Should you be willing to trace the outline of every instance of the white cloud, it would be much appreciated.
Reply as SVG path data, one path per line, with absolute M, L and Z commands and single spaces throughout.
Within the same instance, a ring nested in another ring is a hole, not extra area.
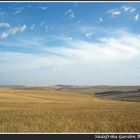
M 42 29 L 46 32 L 48 32 L 49 26 L 46 24 L 48 23 L 46 23 L 43 21 L 42 21 L 39 26 L 40 26 L 40 29 Z
M 9 30 L 9 33 L 13 34 L 13 35 L 17 33 L 18 32 L 24 32 L 27 27 L 27 25 L 23 25 L 23 26 L 14 27 Z
M 48 32 L 49 27 L 46 25 L 44 26 L 45 32 Z
M 32 54 L 28 53 L 12 52 L 0 52 L 0 61 L 6 62 L 4 63 L 0 63 L 0 66 L 4 66 L 6 68 L 4 69 L 18 70 L 22 70 L 37 69 L 45 67 L 52 68 L 67 66 L 67 65 L 71 64 L 71 61 L 57 56 L 52 56 L 44 54 Z
M 102 22 L 103 22 L 103 18 L 99 18 L 99 21 Z
M 63 40 L 66 44 L 67 47 L 48 47 L 44 49 L 42 54 L 31 54 L 25 53 L 5 52 L 1 52 L 0 55 L 0 61 L 4 61 L 8 63 L 5 67 L 7 68 L 14 69 L 34 69 L 42 67 L 65 67 L 75 65 L 84 64 L 91 64 L 89 65 L 97 64 L 101 65 L 108 62 L 112 63 L 119 62 L 128 61 L 136 59 L 138 60 L 140 55 L 140 46 L 139 48 L 140 40 L 140 36 L 135 35 L 123 32 L 121 32 L 119 37 L 112 37 L 100 39 L 100 41 L 98 42 L 89 42 L 81 40 L 75 40 L 74 38 L 72 42 L 70 37 L 63 39 Z M 38 41 L 38 46 L 42 46 L 41 41 Z M 28 40 L 31 41 L 31 39 Z M 29 44 L 31 44 L 30 41 Z
M 125 12 L 131 10 L 131 7 L 125 6 L 125 5 L 121 7 Z
M 112 17 L 125 13 L 131 13 L 131 14 L 136 11 L 136 8 L 124 5 L 124 6 L 114 9 L 108 10 L 107 12 L 109 15 L 110 13 Z
M 45 22 L 43 20 L 40 25 L 41 27 L 44 26 Z
M 122 12 L 118 11 L 114 11 L 113 13 L 112 11 L 112 16 L 118 15 Z
M 135 21 L 139 20 L 139 14 L 136 14 L 134 18 L 134 20 L 137 20 Z
M 10 35 L 14 35 L 19 32 L 24 32 L 26 30 L 27 26 L 28 25 L 25 25 L 21 26 L 13 27 L 9 29 L 8 30 L 1 33 L 0 36 L 1 39 L 4 39 L 10 36 Z
M 44 50 L 42 52 L 33 54 L 28 53 L 16 52 L 4 52 L 0 51 L 0 75 L 6 75 L 10 73 L 15 77 L 22 76 L 27 78 L 25 78 L 26 83 L 31 80 L 31 83 L 34 84 L 35 80 L 33 79 L 37 79 L 38 83 L 42 82 L 45 78 L 44 83 L 52 81 L 53 84 L 58 82 L 62 83 L 62 80 L 66 85 L 66 82 L 71 83 L 71 82 L 75 83 L 77 81 L 80 85 L 83 81 L 84 84 L 88 84 L 88 82 L 93 82 L 99 83 L 104 81 L 106 85 L 110 80 L 110 83 L 118 81 L 119 85 L 121 80 L 127 81 L 136 78 L 136 72 L 139 72 L 139 68 L 134 66 L 138 66 L 140 58 L 140 35 L 126 32 L 122 31 L 113 31 L 115 36 L 110 35 L 109 37 L 104 38 L 100 38 L 98 42 L 91 42 L 77 39 L 73 38 L 71 42 L 70 37 L 65 37 L 56 36 L 65 43 L 64 47 L 60 46 L 54 47 L 50 47 L 42 48 L 42 40 L 40 40 L 28 38 L 29 43 L 36 41 L 39 48 Z M 23 43 L 20 40 L 18 46 Z M 15 78 L 19 83 L 20 79 Z M 129 77 L 124 80 L 124 76 Z M 32 47 L 36 46 L 32 43 Z M 15 76 L 12 72 L 15 71 Z M 19 75 L 17 76 L 17 72 Z
M 76 6 L 74 7 L 78 6 L 79 2 L 80 3 L 79 1 L 75 1 L 73 4 L 73 6 Z
M 68 37 L 67 39 L 71 41 L 73 40 L 73 37 Z
M 66 14 L 64 15 L 68 16 L 69 19 L 71 19 L 75 17 L 75 15 L 72 9 L 70 9 L 64 13 Z
M 80 40 L 73 40 L 72 42 L 67 40 L 66 41 L 68 46 L 72 46 L 70 47 L 54 48 L 52 48 L 48 51 L 59 55 L 68 57 L 74 59 L 75 63 L 77 59 L 77 61 L 89 63 L 100 62 L 112 62 L 123 61 L 136 58 L 140 53 L 140 48 L 138 45 L 140 42 L 140 36 L 135 36 L 135 35 L 122 32 L 120 32 L 120 36 L 118 37 L 113 37 L 102 39 L 97 43 L 92 43 Z
M 47 10 L 49 8 L 46 6 L 40 6 L 39 8 L 43 10 Z
M 134 8 L 133 8 L 129 11 L 132 13 L 137 10 Z
M 84 35 L 87 37 L 94 35 L 93 34 L 93 32 L 88 32 Z
M 33 25 L 29 28 L 32 30 L 36 29 L 35 28 L 35 24 L 31 24 Z
M 121 8 L 124 12 L 128 12 L 132 13 L 137 10 L 135 8 L 124 5 L 124 6 L 121 7 Z
M 1 27 L 6 28 L 10 28 L 12 26 L 8 23 L 4 22 L 0 22 L 0 28 L 3 28 Z
M 122 13 L 119 11 L 112 11 L 111 15 L 113 16 L 120 15 Z
M 73 12 L 71 13 L 69 18 L 71 19 L 75 17 L 74 13 Z
M 16 8 L 15 9 L 14 14 L 18 14 L 22 12 L 24 8 L 22 7 L 18 7 Z
M 9 33 L 7 32 L 3 32 L 0 34 L 0 38 L 3 39 L 7 38 L 9 35 Z

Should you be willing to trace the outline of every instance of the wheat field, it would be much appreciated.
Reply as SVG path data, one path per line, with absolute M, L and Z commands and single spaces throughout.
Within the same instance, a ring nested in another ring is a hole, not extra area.
M 103 99 L 96 98 L 92 96 L 79 94 L 72 92 L 65 93 L 65 92 L 55 90 L 50 88 L 46 89 L 38 90 L 34 89 L 30 90 L 20 89 L 4 88 L 0 88 L 0 132 L 61 132 L 105 132 L 140 132 L 140 103 L 138 102 L 118 101 Z

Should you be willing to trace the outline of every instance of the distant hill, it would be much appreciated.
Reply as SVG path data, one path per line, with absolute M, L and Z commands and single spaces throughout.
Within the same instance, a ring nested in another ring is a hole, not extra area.
M 108 92 L 96 93 L 95 96 L 98 97 L 106 98 L 113 99 L 121 100 L 134 101 L 140 101 L 140 89 L 139 89 L 135 91 L 116 91 Z
M 84 86 L 66 85 L 58 85 L 47 87 L 47 86 L 42 87 L 38 86 L 39 87 L 31 86 L 20 86 L 16 85 L 8 86 L 10 85 L 6 85 L 4 86 L 0 86 L 2 88 L 7 88 L 21 90 L 47 90 L 52 89 L 57 91 L 61 91 L 65 93 L 74 92 L 72 93 L 79 94 L 84 94 L 92 96 L 101 98 L 105 98 L 119 100 L 136 101 L 140 101 L 140 86 L 110 86 L 106 85 L 96 86 Z
M 66 86 L 59 86 L 61 87 L 57 89 L 60 90 L 64 92 L 73 92 L 79 94 L 85 94 L 98 97 L 103 98 L 113 99 L 118 100 L 137 101 L 140 101 L 140 86 L 80 86 L 76 87 Z

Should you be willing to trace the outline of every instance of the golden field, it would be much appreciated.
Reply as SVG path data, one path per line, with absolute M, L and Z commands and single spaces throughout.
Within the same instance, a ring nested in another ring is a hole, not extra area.
M 54 89 L 49 88 L 47 89 L 33 89 L 29 90 L 25 89 L 0 88 L 0 132 L 140 132 L 140 102 L 119 101 L 104 99 L 102 99 L 87 95 L 77 94 L 73 92 L 68 92 L 68 93 Z

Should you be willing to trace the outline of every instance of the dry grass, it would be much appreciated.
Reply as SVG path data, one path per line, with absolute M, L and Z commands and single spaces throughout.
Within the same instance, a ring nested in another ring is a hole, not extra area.
M 138 102 L 115 101 L 103 99 L 97 99 L 94 97 L 83 95 L 71 93 L 70 92 L 66 94 L 65 93 L 56 91 L 52 89 L 44 90 L 25 90 L 3 89 L 1 87 L 0 92 L 0 132 L 140 132 L 140 103 Z

